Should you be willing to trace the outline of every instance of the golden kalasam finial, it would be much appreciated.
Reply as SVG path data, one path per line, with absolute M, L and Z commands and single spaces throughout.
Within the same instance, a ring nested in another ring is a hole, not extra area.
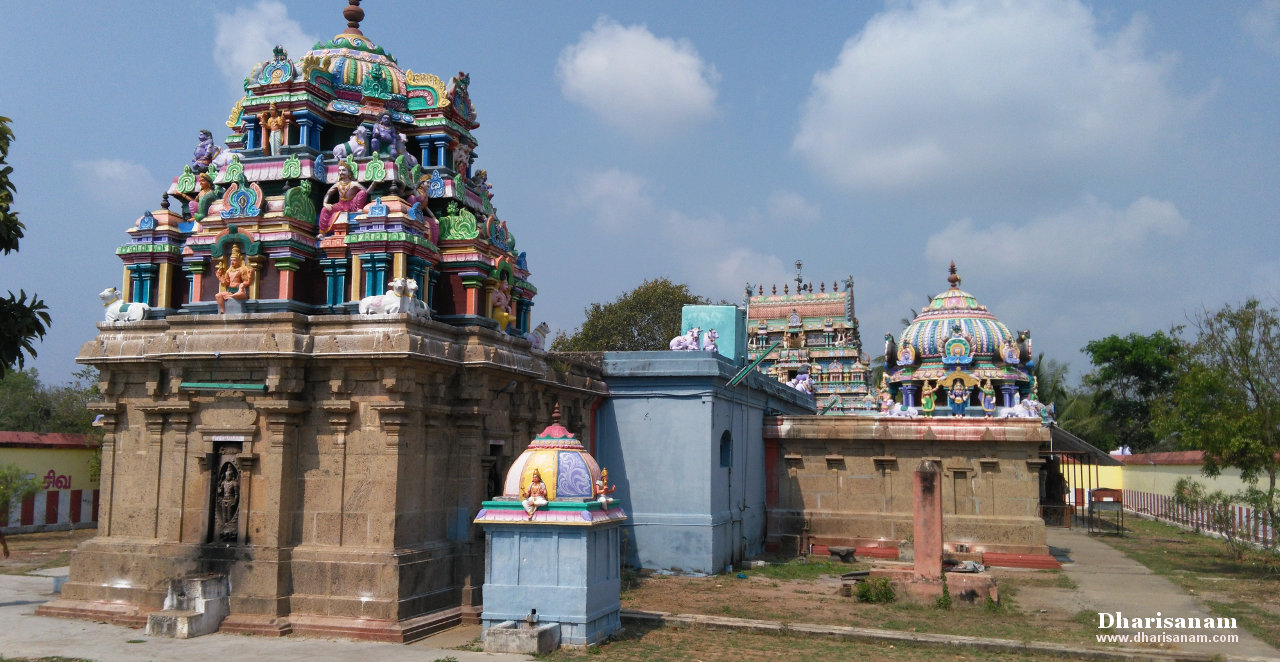
M 948 281 L 952 288 L 957 288 L 960 284 L 961 280 L 957 273 L 955 262 L 952 260 L 950 264 L 949 271 Z

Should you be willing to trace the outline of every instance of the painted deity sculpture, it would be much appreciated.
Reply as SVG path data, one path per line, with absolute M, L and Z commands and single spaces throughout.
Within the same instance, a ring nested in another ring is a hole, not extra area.
M 547 322 L 542 322 L 534 329 L 524 334 L 525 339 L 529 340 L 534 350 L 544 350 L 546 337 L 549 333 L 549 326 Z
M 993 417 L 996 404 L 995 392 L 989 379 L 983 383 L 982 390 L 982 407 L 985 417 Z
M 212 178 L 206 173 L 201 173 L 196 179 L 196 191 L 187 198 L 188 211 L 194 221 L 199 221 L 205 218 L 212 203 L 219 197 L 213 186 Z
M 349 167 L 344 163 L 339 163 L 338 168 L 339 180 L 327 191 L 324 197 L 324 205 L 319 217 L 319 232 L 321 236 L 326 236 L 330 233 L 335 216 L 340 212 L 359 212 L 368 202 L 368 192 L 363 186 L 354 181 Z
M 949 400 L 953 416 L 964 416 L 969 398 L 970 389 L 966 387 L 961 379 L 957 378 L 953 382 L 948 394 Z
M 203 173 L 208 171 L 211 165 L 221 152 L 221 148 L 214 142 L 211 132 L 206 129 L 201 129 L 198 134 L 198 143 L 194 151 L 192 160 L 190 165 L 193 172 L 199 173 Z
M 372 150 L 371 154 L 385 154 L 393 157 L 397 156 L 397 144 L 398 134 L 393 125 L 389 113 L 383 112 L 380 116 L 378 122 L 373 129 L 371 144 Z
M 528 515 L 531 520 L 535 512 L 538 507 L 548 505 L 546 485 L 542 482 L 539 470 L 534 469 L 529 487 L 523 490 L 520 496 L 523 497 L 522 505 Z
M 511 284 L 504 280 L 492 291 L 492 318 L 498 322 L 499 331 L 505 332 L 510 325 L 515 321 L 514 306 L 511 295 Z
M 276 104 L 272 102 L 268 110 L 258 114 L 258 118 L 262 131 L 262 150 L 265 155 L 277 156 L 281 154 L 282 146 L 287 142 L 288 128 L 290 121 L 290 116 L 277 108 Z
M 610 502 L 615 500 L 609 496 L 617 490 L 616 486 L 609 485 L 607 468 L 602 468 L 600 478 L 596 480 L 593 486 L 593 496 L 603 505 L 607 507 Z
M 217 293 L 215 297 L 220 313 L 226 314 L 226 302 L 230 299 L 241 301 L 247 300 L 254 277 L 254 270 L 244 261 L 238 244 L 233 244 L 231 252 L 225 263 L 219 265 L 216 270 L 216 275 L 224 290 Z
M 925 379 L 921 389 L 921 413 L 925 416 L 932 417 L 936 407 L 936 398 L 935 393 L 939 388 L 936 383 L 932 385 Z

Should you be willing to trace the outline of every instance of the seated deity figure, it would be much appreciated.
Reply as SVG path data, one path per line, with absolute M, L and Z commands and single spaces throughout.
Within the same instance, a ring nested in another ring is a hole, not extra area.
M 188 211 L 194 221 L 200 221 L 207 215 L 209 207 L 218 197 L 213 187 L 212 178 L 206 173 L 201 173 L 196 178 L 196 190 L 189 194 L 178 194 L 187 200 Z
M 607 507 L 610 502 L 615 501 L 609 495 L 616 491 L 616 486 L 609 485 L 607 468 L 602 468 L 600 478 L 596 480 L 593 486 L 593 496 L 603 505 Z
M 393 157 L 397 155 L 396 152 L 398 136 L 389 113 L 383 112 L 380 116 L 378 122 L 374 127 L 371 144 L 372 152 L 376 154 L 387 154 Z
M 262 133 L 262 148 L 264 155 L 279 156 L 283 145 L 287 142 L 287 134 L 291 116 L 280 111 L 273 101 L 268 110 L 258 114 L 259 121 Z
M 340 212 L 358 212 L 368 203 L 368 192 L 363 186 L 353 180 L 352 174 L 347 164 L 342 163 L 338 165 L 339 180 L 326 192 L 323 202 L 323 208 L 319 216 L 319 233 L 321 237 L 329 235 L 335 215 Z
M 492 318 L 498 322 L 499 330 L 505 332 L 510 324 L 514 322 L 515 318 L 511 296 L 511 284 L 504 280 L 492 291 Z
M 244 262 L 239 245 L 233 243 L 231 253 L 226 262 L 218 266 L 216 270 L 216 276 L 225 289 L 217 293 L 215 297 L 220 313 L 226 314 L 226 300 L 231 299 L 242 301 L 247 300 L 249 293 L 249 289 L 254 279 L 254 270 Z
M 542 482 L 539 470 L 535 469 L 529 487 L 521 491 L 521 495 L 524 499 L 521 504 L 528 514 L 530 520 L 532 519 L 537 508 L 541 506 L 546 506 L 548 502 L 546 485 Z
M 203 173 L 208 171 L 211 163 L 216 159 L 221 151 L 221 149 L 214 141 L 210 131 L 206 129 L 201 129 L 198 134 L 198 143 L 194 151 L 193 158 L 190 165 L 193 172 L 198 173 Z

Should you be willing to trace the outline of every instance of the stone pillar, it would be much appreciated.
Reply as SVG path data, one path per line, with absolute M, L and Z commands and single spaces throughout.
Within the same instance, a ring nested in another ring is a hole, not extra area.
M 322 258 L 320 263 L 326 278 L 326 306 L 337 306 L 343 304 L 346 300 L 347 258 Z
M 300 267 L 302 260 L 292 257 L 285 257 L 274 260 L 274 264 L 279 274 L 279 291 L 278 298 L 286 300 L 293 299 L 294 283 L 294 277 L 295 273 Z
M 920 403 L 918 398 L 921 387 L 917 384 L 902 384 L 900 388 L 903 394 L 902 399 L 902 405 L 905 407 L 918 407 Z
M 938 467 L 934 462 L 927 460 L 920 464 L 913 475 L 914 563 L 914 581 L 940 581 L 942 572 L 942 537 L 943 533 L 942 522 L 941 474 Z
M 1017 384 L 1009 383 L 999 385 L 999 389 L 1001 394 L 1002 406 L 1007 407 L 1011 407 L 1017 405 Z

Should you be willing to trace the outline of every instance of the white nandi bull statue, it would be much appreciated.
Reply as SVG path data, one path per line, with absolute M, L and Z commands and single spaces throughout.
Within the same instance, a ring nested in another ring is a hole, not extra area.
M 714 328 L 707 331 L 702 340 L 700 349 L 704 351 L 715 352 L 719 351 L 716 342 L 719 336 L 718 333 Z
M 429 317 L 429 312 L 421 301 L 415 298 L 414 294 L 417 290 L 416 280 L 403 278 L 396 278 L 389 283 L 387 292 L 382 295 L 375 295 L 363 298 L 359 303 L 359 312 L 363 315 L 372 315 L 406 313 L 412 315 Z
M 366 126 L 360 125 L 352 134 L 349 140 L 334 147 L 332 153 L 335 160 L 340 162 L 345 161 L 348 155 L 358 158 L 362 158 L 369 155 L 368 146 L 368 130 Z
M 545 341 L 550 329 L 548 323 L 542 322 L 534 329 L 525 333 L 524 337 L 531 342 L 534 350 L 543 350 L 545 347 Z
M 138 302 L 124 302 L 122 295 L 114 286 L 103 291 L 99 295 L 105 310 L 105 322 L 135 322 L 143 320 L 150 309 L 147 304 Z
M 669 349 L 679 351 L 695 351 L 699 349 L 699 341 L 702 330 L 698 327 L 693 327 L 687 333 L 677 336 L 670 341 L 669 345 Z

